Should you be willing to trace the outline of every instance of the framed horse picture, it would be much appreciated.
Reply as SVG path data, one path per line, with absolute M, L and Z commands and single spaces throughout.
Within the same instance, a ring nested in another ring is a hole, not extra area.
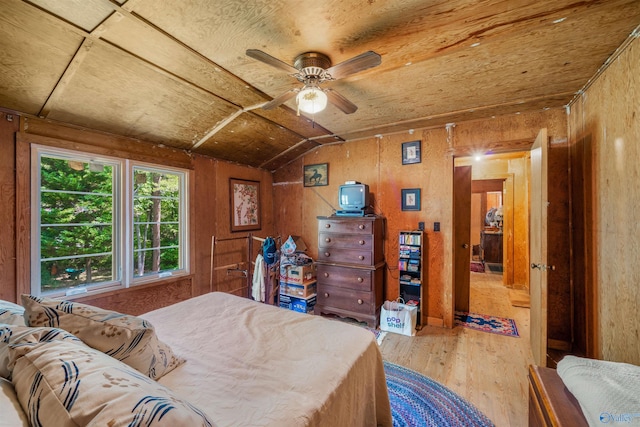
M 324 186 L 328 186 L 328 163 L 319 164 L 307 165 L 304 166 L 304 187 Z

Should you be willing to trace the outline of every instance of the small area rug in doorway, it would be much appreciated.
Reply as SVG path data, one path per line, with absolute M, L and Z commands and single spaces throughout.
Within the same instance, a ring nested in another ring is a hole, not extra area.
M 474 406 L 455 393 L 439 383 L 415 371 L 385 361 L 384 366 L 393 419 L 393 427 L 444 427 L 453 426 L 486 427 L 493 426 L 492 422 Z
M 481 331 L 516 337 L 520 337 L 514 320 L 507 318 L 486 315 L 468 312 L 463 312 L 455 311 L 455 324 L 472 329 Z

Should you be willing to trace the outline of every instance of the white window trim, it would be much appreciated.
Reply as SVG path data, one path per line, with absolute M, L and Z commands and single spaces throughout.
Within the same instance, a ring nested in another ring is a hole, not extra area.
M 85 152 L 33 144 L 31 148 L 31 274 L 31 291 L 34 295 L 61 296 L 71 296 L 77 294 L 93 294 L 132 287 L 157 281 L 165 278 L 186 276 L 190 274 L 189 231 L 189 188 L 190 170 L 89 153 Z M 40 216 L 40 158 L 42 154 L 69 158 L 73 160 L 84 160 L 114 165 L 114 219 L 113 230 L 116 235 L 113 246 L 113 255 L 116 261 L 114 276 L 120 279 L 86 287 L 80 286 L 74 291 L 67 289 L 57 292 L 42 293 L 41 289 Z M 179 215 L 180 229 L 180 256 L 183 268 L 175 271 L 150 274 L 137 278 L 133 278 L 133 217 L 132 213 L 133 199 L 133 167 L 139 167 L 164 172 L 174 173 L 181 176 L 180 185 L 181 202 Z
M 188 275 L 190 263 L 188 246 L 189 242 L 188 209 L 189 201 L 188 186 L 190 170 L 136 161 L 127 160 L 126 187 L 126 211 L 132 213 L 133 195 L 133 182 L 134 176 L 133 169 L 136 167 L 148 170 L 154 170 L 161 173 L 168 172 L 177 174 L 182 176 L 180 183 L 180 194 L 183 195 L 179 215 L 181 242 L 180 258 L 184 268 L 173 272 L 163 272 L 146 275 L 135 278 L 133 276 L 134 269 L 133 262 L 133 217 L 131 216 L 127 222 L 127 227 L 125 236 L 128 241 L 124 247 L 129 248 L 129 253 L 125 258 L 127 278 L 127 282 L 133 285 L 143 284 L 156 281 L 163 278 L 170 277 L 178 277 Z

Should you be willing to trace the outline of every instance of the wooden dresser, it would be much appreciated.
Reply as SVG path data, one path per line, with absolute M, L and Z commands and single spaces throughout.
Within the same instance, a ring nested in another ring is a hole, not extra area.
M 379 323 L 379 315 L 384 296 L 384 270 L 385 264 L 383 247 L 384 235 L 384 217 L 345 217 L 333 216 L 331 217 L 318 217 L 318 240 L 317 275 L 317 302 L 315 308 L 315 314 L 332 314 L 342 317 L 349 317 L 366 323 L 371 327 L 376 327 Z

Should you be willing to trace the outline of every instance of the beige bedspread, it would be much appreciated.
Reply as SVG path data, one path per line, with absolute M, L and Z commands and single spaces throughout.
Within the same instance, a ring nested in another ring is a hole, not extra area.
M 224 293 L 211 293 L 141 315 L 153 323 L 160 339 L 169 344 L 178 355 L 185 357 L 187 362 L 158 380 L 204 411 L 217 426 L 362 426 L 391 425 L 392 421 L 381 354 L 372 333 L 360 327 L 267 305 Z

